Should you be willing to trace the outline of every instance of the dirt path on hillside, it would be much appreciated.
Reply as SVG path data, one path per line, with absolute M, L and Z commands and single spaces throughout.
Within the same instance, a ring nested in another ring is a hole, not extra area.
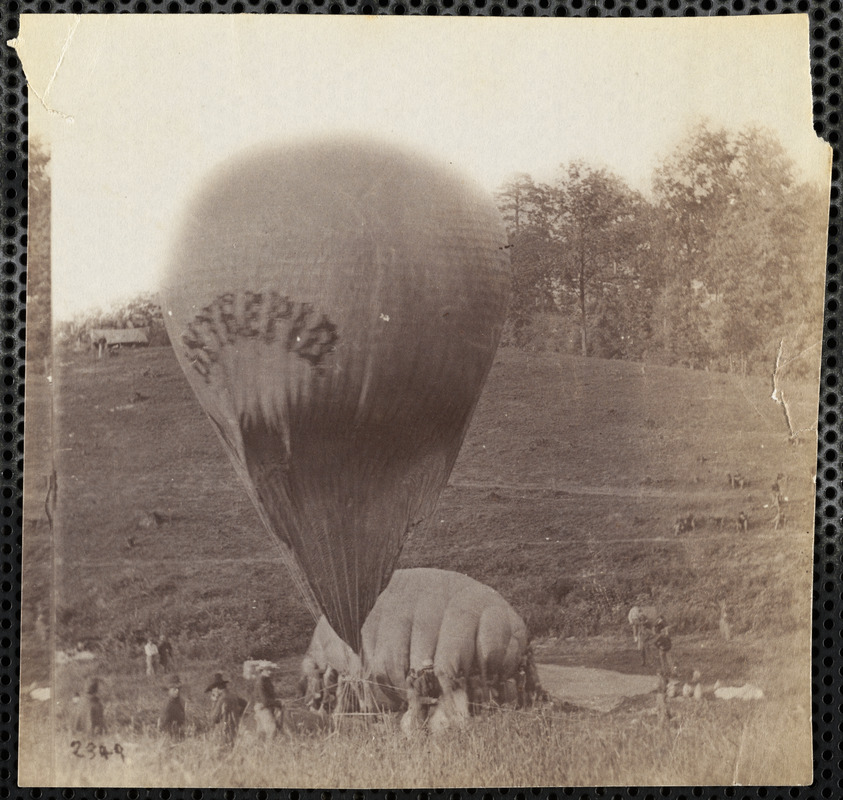
M 576 706 L 602 712 L 612 711 L 628 698 L 651 693 L 658 688 L 658 677 L 648 675 L 631 675 L 609 670 L 583 667 L 570 667 L 547 664 L 537 664 L 541 684 L 553 699 L 569 703 Z
M 133 555 L 120 559 L 94 559 L 86 557 L 65 557 L 56 559 L 56 566 L 69 566 L 82 565 L 101 568 L 136 568 L 151 564 L 159 565 L 172 564 L 181 566 L 187 563 L 183 556 L 146 557 L 139 555 Z M 722 541 L 726 542 L 734 540 L 735 533 L 723 533 L 704 535 L 633 537 L 599 537 L 600 544 L 666 543 L 699 544 L 703 542 Z M 188 564 L 191 570 L 204 566 L 215 566 L 233 564 L 284 564 L 282 557 L 269 550 L 266 555 L 256 556 L 248 556 L 218 557 L 202 559 L 191 559 Z M 782 540 L 782 532 L 763 532 L 752 531 L 741 535 L 754 541 Z M 567 540 L 549 538 L 542 541 L 529 541 L 520 543 L 521 548 L 546 548 L 556 544 L 569 544 Z
M 706 499 L 734 498 L 741 495 L 735 490 L 726 489 L 720 490 L 695 490 L 687 488 L 665 489 L 649 486 L 632 486 L 604 485 L 594 486 L 562 481 L 555 481 L 551 484 L 509 484 L 493 482 L 488 483 L 460 481 L 448 484 L 447 488 L 488 491 L 539 493 L 554 492 L 561 494 L 595 496 L 611 496 L 637 498 L 667 498 L 674 497 L 689 501 L 695 498 Z M 752 487 L 747 487 L 744 492 L 748 493 L 752 491 Z

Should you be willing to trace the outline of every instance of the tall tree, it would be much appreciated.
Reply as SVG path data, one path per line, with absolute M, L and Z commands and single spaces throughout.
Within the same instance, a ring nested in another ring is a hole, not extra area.
M 601 353 L 620 354 L 627 351 L 620 343 L 633 341 L 631 328 L 638 324 L 626 313 L 627 324 L 610 331 L 613 322 L 620 318 L 610 310 L 623 304 L 622 296 L 637 287 L 637 275 L 645 239 L 639 226 L 644 216 L 645 202 L 617 176 L 604 169 L 591 168 L 582 162 L 575 162 L 561 169 L 558 179 L 550 184 L 535 184 L 528 175 L 518 175 L 501 187 L 497 194 L 499 206 L 509 226 L 514 278 L 514 297 L 511 314 L 516 330 L 526 328 L 537 311 L 573 311 L 578 319 L 580 353 L 591 355 L 591 329 L 600 325 Z M 626 309 L 629 313 L 634 306 L 627 304 Z
M 794 304 L 802 309 L 805 290 L 819 279 L 804 280 L 805 271 L 811 268 L 807 254 L 811 247 L 805 232 L 817 233 L 818 205 L 810 200 L 811 192 L 796 184 L 794 163 L 775 136 L 763 129 L 748 127 L 735 133 L 702 123 L 664 161 L 655 173 L 654 188 L 663 220 L 672 272 L 664 298 L 676 300 L 661 305 L 665 326 L 685 330 L 686 344 L 697 359 L 707 353 L 712 366 L 733 368 L 754 361 L 772 359 L 780 335 L 788 326 Z
M 512 236 L 518 236 L 524 227 L 530 226 L 530 214 L 534 207 L 536 188 L 530 175 L 526 173 L 518 173 L 503 184 L 495 193 L 498 206 Z
M 653 182 L 654 193 L 666 222 L 665 232 L 669 232 L 669 239 L 674 280 L 689 286 L 696 280 L 705 281 L 715 296 L 719 294 L 721 275 L 711 269 L 706 257 L 711 251 L 721 219 L 728 210 L 739 189 L 739 175 L 735 168 L 738 156 L 729 133 L 724 129 L 713 129 L 704 121 L 685 138 L 655 171 Z
M 558 257 L 556 246 L 549 236 L 545 208 L 547 202 L 545 187 L 535 184 L 528 174 L 522 173 L 515 176 L 500 187 L 496 194 L 498 205 L 508 229 L 513 277 L 513 291 L 509 315 L 516 343 L 524 345 L 531 336 L 530 326 L 535 314 L 541 311 L 556 310 L 554 291 L 554 279 Z
M 589 355 L 589 332 L 590 314 L 607 292 L 608 288 L 631 283 L 634 279 L 637 265 L 637 249 L 640 243 L 639 232 L 636 227 L 643 203 L 641 197 L 630 189 L 622 179 L 604 169 L 595 169 L 581 162 L 573 162 L 564 169 L 558 181 L 550 190 L 551 206 L 549 214 L 551 220 L 550 235 L 557 244 L 562 257 L 562 278 L 568 292 L 574 297 L 579 318 L 581 355 Z

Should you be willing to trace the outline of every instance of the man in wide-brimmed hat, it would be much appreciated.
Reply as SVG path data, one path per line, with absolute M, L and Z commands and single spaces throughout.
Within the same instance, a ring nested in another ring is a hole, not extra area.
M 210 691 L 213 704 L 212 711 L 212 723 L 217 724 L 222 724 L 224 742 L 229 746 L 233 745 L 239 724 L 247 705 L 247 701 L 228 689 L 228 681 L 224 679 L 222 673 L 217 672 L 214 676 L 213 680 L 205 690 L 206 694 Z
M 74 731 L 91 735 L 105 734 L 107 730 L 104 719 L 104 706 L 98 695 L 99 687 L 99 680 L 95 678 L 88 683 L 85 696 L 78 699 L 78 707 L 74 722 Z
M 183 738 L 186 720 L 185 707 L 181 694 L 181 683 L 178 675 L 171 675 L 165 682 L 165 688 L 168 696 L 158 720 L 158 729 L 176 739 Z

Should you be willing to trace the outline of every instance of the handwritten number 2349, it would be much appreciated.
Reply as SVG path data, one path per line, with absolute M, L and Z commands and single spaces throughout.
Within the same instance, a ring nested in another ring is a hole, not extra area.
M 98 755 L 102 758 L 107 760 L 112 755 L 119 756 L 121 760 L 125 760 L 123 749 L 119 743 L 115 743 L 111 751 L 105 745 L 101 744 L 97 746 L 94 742 L 89 742 L 83 747 L 83 743 L 78 740 L 72 740 L 70 746 L 74 755 L 79 758 L 85 758 L 94 759 Z

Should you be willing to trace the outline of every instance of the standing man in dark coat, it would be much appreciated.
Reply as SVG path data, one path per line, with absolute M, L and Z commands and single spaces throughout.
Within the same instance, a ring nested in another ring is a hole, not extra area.
M 159 665 L 164 671 L 174 669 L 173 651 L 172 646 L 165 633 L 162 633 L 157 644 Z
M 228 681 L 224 680 L 222 673 L 216 673 L 210 685 L 205 689 L 205 693 L 211 693 L 212 707 L 212 723 L 222 725 L 224 743 L 229 747 L 233 745 L 241 719 L 248 704 L 246 700 L 228 689 Z
M 176 739 L 183 739 L 184 731 L 186 720 L 185 707 L 184 702 L 180 694 L 181 684 L 178 676 L 173 674 L 165 684 L 168 696 L 167 700 L 158 720 L 158 730 Z
M 79 704 L 74 723 L 74 731 L 92 735 L 106 734 L 107 730 L 104 719 L 104 707 L 98 695 L 99 683 L 97 679 L 92 679 L 88 685 L 85 696 L 79 699 Z

